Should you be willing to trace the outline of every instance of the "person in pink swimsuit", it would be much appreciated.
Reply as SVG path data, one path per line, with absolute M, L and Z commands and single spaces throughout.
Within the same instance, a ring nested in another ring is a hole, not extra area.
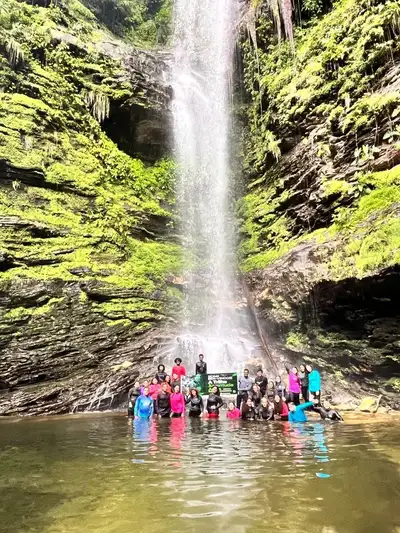
M 233 402 L 229 402 L 227 411 L 226 416 L 229 419 L 239 419 L 241 415 L 240 411 L 241 410 L 236 407 L 235 406 Z
M 300 379 L 298 375 L 298 371 L 297 367 L 293 367 L 290 369 L 286 367 L 289 377 L 289 391 L 290 401 L 294 403 L 295 405 L 299 405 L 300 403 L 301 383 Z
M 172 393 L 170 397 L 171 411 L 171 417 L 182 417 L 185 411 L 185 400 L 183 395 L 180 391 L 180 387 L 177 384 L 174 388 L 174 392 Z

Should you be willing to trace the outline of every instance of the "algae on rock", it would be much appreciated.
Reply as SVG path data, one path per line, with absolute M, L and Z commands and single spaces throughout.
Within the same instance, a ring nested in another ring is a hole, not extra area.
M 400 5 L 393 1 L 339 0 L 329 12 L 295 28 L 294 48 L 287 42 L 277 42 L 261 14 L 257 22 L 257 54 L 248 40 L 243 44 L 245 82 L 250 101 L 247 120 L 245 170 L 248 191 L 238 203 L 241 238 L 241 266 L 269 335 L 278 352 L 289 350 L 294 360 L 313 357 L 333 380 L 331 384 L 346 388 L 345 383 L 334 379 L 342 372 L 352 379 L 354 392 L 360 387 L 381 392 L 395 404 L 391 378 L 400 375 L 400 356 L 397 345 L 400 338 L 400 328 L 394 331 L 392 325 L 396 315 L 394 295 L 400 288 L 400 143 L 400 54 L 399 35 Z M 327 341 L 321 351 L 315 341 L 316 329 Z M 341 346 L 332 341 L 332 334 L 342 336 Z M 351 362 L 342 355 L 352 351 Z M 301 335 L 302 343 L 292 343 Z M 371 341 L 375 334 L 381 341 Z M 346 294 L 346 290 L 354 290 L 354 294 Z
M 158 161 L 144 162 L 137 144 L 130 150 L 123 151 L 124 143 L 115 132 L 113 112 L 130 111 L 133 128 L 150 113 L 167 116 L 168 90 L 158 73 L 163 69 L 163 60 L 147 52 L 143 55 L 117 39 L 78 0 L 42 7 L 14 0 L 4 0 L 0 8 L 0 289 L 0 379 L 13 392 L 0 394 L 0 414 L 63 412 L 88 407 L 99 388 L 103 389 L 101 405 L 114 405 L 140 370 L 146 370 L 163 335 L 168 336 L 168 328 L 180 306 L 180 299 L 173 290 L 172 278 L 180 271 L 182 260 L 180 248 L 174 236 L 174 165 L 165 148 Z M 110 369 L 128 359 L 135 364 L 116 372 Z

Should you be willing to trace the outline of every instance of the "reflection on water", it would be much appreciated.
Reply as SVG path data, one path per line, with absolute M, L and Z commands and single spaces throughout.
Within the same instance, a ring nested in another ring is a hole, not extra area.
M 392 460 L 398 450 L 400 429 L 396 423 L 367 425 L 361 424 L 327 424 L 319 422 L 303 424 L 275 423 L 244 423 L 240 421 L 208 420 L 181 418 L 151 422 L 140 420 L 132 422 L 119 415 L 0 422 L 0 531 L 10 533 L 129 533 L 133 531 L 166 532 L 223 532 L 238 533 L 267 531 L 293 533 L 394 533 L 400 531 L 400 466 Z

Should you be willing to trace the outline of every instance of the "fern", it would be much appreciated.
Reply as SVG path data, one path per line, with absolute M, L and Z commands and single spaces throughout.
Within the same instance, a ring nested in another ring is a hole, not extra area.
M 110 109 L 110 103 L 109 98 L 105 94 L 101 92 L 90 91 L 85 93 L 84 98 L 85 102 L 90 108 L 92 114 L 96 120 L 101 124 L 105 119 L 109 117 Z
M 16 66 L 22 62 L 23 62 L 25 58 L 23 50 L 20 44 L 14 38 L 10 37 L 6 37 L 5 43 L 5 47 L 8 58 L 10 62 L 13 66 Z

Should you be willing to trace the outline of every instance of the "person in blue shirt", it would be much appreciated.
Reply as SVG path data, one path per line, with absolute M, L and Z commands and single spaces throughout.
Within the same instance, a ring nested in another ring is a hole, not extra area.
M 321 388 L 321 378 L 320 374 L 318 370 L 312 368 L 311 365 L 306 365 L 306 369 L 309 373 L 308 380 L 309 378 L 309 385 L 308 387 L 310 395 L 310 400 L 316 399 L 320 400 Z
M 306 422 L 307 418 L 304 412 L 304 410 L 309 408 L 313 406 L 313 402 L 306 402 L 302 404 L 296 406 L 293 402 L 290 402 L 288 406 L 289 408 L 289 413 L 288 418 L 289 422 Z
M 149 388 L 145 387 L 142 394 L 137 398 L 134 409 L 134 415 L 136 419 L 149 419 L 153 416 L 154 410 L 153 400 L 149 395 Z

